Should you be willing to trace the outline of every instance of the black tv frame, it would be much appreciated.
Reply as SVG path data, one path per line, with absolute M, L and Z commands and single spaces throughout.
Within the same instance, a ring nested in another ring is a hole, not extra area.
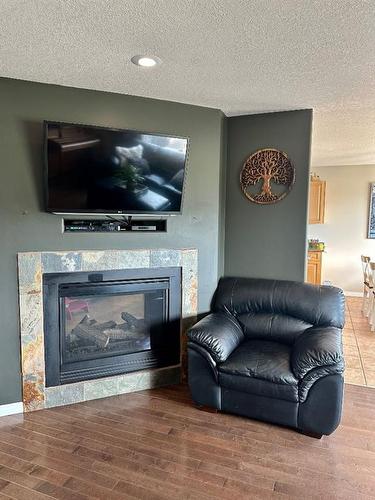
M 145 216 L 158 217 L 178 215 L 182 215 L 185 193 L 185 189 L 187 174 L 187 169 L 189 161 L 190 143 L 190 138 L 186 136 L 181 136 L 169 134 L 165 134 L 158 132 L 143 131 L 136 129 L 126 129 L 96 125 L 88 125 L 80 123 L 61 122 L 53 120 L 43 120 L 43 132 L 44 136 L 43 147 L 44 171 L 44 200 L 46 212 L 58 215 L 109 215 L 132 216 Z M 184 167 L 184 179 L 182 189 L 180 211 L 161 211 L 155 212 L 149 211 L 109 210 L 95 209 L 90 211 L 77 209 L 67 209 L 63 211 L 49 207 L 48 165 L 48 138 L 47 131 L 49 125 L 57 125 L 82 127 L 112 131 L 117 132 L 133 132 L 144 135 L 150 135 L 171 138 L 183 139 L 187 141 L 186 153 Z

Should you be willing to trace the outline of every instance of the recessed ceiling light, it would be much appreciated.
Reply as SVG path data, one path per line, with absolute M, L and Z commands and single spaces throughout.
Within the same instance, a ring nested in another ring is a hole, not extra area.
M 131 58 L 131 61 L 136 65 L 143 67 L 152 67 L 156 65 L 161 63 L 161 59 L 157 58 L 159 57 L 152 56 L 140 55 L 136 55 Z

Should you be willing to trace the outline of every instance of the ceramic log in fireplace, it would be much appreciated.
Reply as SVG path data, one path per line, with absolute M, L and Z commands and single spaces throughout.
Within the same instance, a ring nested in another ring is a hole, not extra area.
M 177 365 L 180 361 L 181 274 L 180 267 L 137 269 L 95 272 L 56 273 L 43 275 L 44 332 L 45 340 L 46 386 L 54 386 L 145 369 Z

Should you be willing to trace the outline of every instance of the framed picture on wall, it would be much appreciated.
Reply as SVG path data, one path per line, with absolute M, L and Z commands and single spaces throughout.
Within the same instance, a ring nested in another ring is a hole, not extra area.
M 375 239 L 375 182 L 371 183 L 370 184 L 370 199 L 369 210 L 368 229 L 368 233 L 367 237 L 370 239 Z

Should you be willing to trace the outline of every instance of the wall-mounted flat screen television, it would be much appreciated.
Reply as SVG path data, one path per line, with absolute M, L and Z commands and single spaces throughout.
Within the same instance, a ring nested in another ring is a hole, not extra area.
M 181 213 L 188 144 L 187 138 L 91 126 L 51 122 L 45 121 L 46 192 L 47 210 L 56 213 L 76 213 L 147 214 L 152 215 Z

